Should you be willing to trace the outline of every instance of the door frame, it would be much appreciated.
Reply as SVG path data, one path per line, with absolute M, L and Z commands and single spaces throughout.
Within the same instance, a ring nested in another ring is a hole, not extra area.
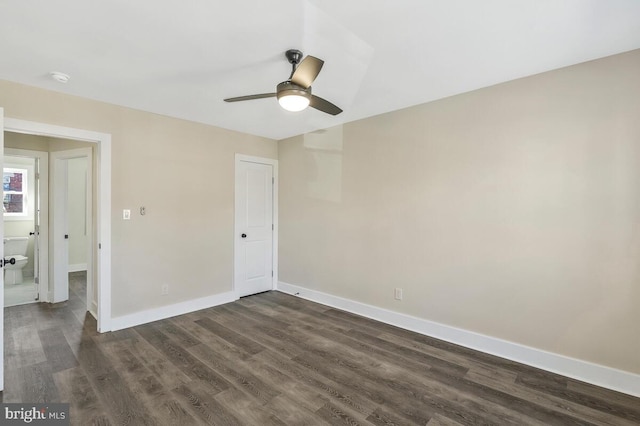
M 3 154 L 16 157 L 35 158 L 39 159 L 39 171 L 34 171 L 40 174 L 38 188 L 39 194 L 36 195 L 39 200 L 40 208 L 40 220 L 38 233 L 39 243 L 39 252 L 38 259 L 39 277 L 38 288 L 39 298 L 38 302 L 50 302 L 49 295 L 50 280 L 49 275 L 49 190 L 49 153 L 44 151 L 40 151 L 18 148 L 4 148 Z
M 18 133 L 75 140 L 95 143 L 96 187 L 96 218 L 94 231 L 96 236 L 92 250 L 92 255 L 95 260 L 94 269 L 97 273 L 94 287 L 97 288 L 97 331 L 103 333 L 111 330 L 111 189 L 111 134 L 54 125 L 5 117 L 3 130 L 0 125 L 0 130 Z M 2 313 L 4 308 L 2 303 Z
M 4 269 L 0 269 L 0 285 L 3 289 L 0 292 L 0 364 L 0 391 L 4 391 L 4 311 Z M 5 125 L 4 110 L 0 105 L 0 148 L 3 152 L 0 152 L 0 169 L 2 169 L 4 160 L 4 131 Z M 0 225 L 0 238 L 4 238 L 4 220 Z M 0 249 L 0 259 L 4 259 L 4 251 L 3 246 Z
M 276 289 L 278 281 L 278 234 L 279 230 L 278 215 L 278 160 L 274 159 L 240 154 L 235 153 L 234 176 L 241 162 L 248 162 L 273 166 L 273 191 L 272 195 L 273 223 L 274 227 L 273 231 L 272 248 L 272 268 L 273 272 L 272 283 L 272 289 Z M 240 189 L 237 177 L 234 177 L 234 233 L 233 237 L 234 247 L 234 261 L 233 290 L 236 299 L 240 297 L 236 283 L 242 266 L 240 261 L 241 257 L 241 249 L 238 237 L 242 231 L 236 218 L 239 210 L 239 197 Z
M 95 285 L 93 271 L 93 249 L 94 245 L 93 240 L 94 233 L 93 226 L 93 156 L 92 149 L 89 147 L 50 152 L 50 168 L 52 181 L 50 194 L 51 216 L 51 234 L 50 243 L 53 260 L 50 265 L 50 275 L 52 285 L 49 290 L 49 300 L 53 302 L 67 301 L 69 297 L 68 264 L 68 245 L 63 242 L 63 235 L 68 233 L 66 216 L 68 212 L 68 160 L 79 158 L 85 158 L 87 162 L 86 200 L 85 218 L 87 225 L 87 272 L 86 303 L 87 311 L 97 318 L 96 308 L 93 304 Z

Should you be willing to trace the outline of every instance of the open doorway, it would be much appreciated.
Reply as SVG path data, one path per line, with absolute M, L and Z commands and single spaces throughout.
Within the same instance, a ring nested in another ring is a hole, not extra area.
M 27 253 L 10 252 L 17 262 L 26 263 L 31 259 L 31 264 L 25 265 L 22 280 L 12 280 L 12 269 L 5 270 L 5 306 L 9 306 L 37 301 L 55 303 L 71 300 L 78 310 L 89 311 L 97 318 L 97 293 L 94 288 L 93 261 L 94 222 L 93 217 L 93 185 L 94 143 L 10 132 L 5 132 L 5 167 L 9 187 L 13 183 L 15 191 L 5 191 L 6 209 L 29 213 L 30 217 L 19 217 L 17 213 L 10 212 L 6 215 L 4 247 L 17 247 L 28 236 Z M 14 291 L 14 286 L 20 281 L 20 292 Z M 21 200 L 26 201 L 23 209 L 18 205 Z M 17 192 L 24 189 L 24 195 Z
M 91 257 L 94 265 L 93 278 L 95 283 L 97 300 L 97 317 L 94 321 L 92 314 L 85 316 L 99 332 L 110 331 L 111 327 L 111 135 L 98 132 L 18 119 L 4 117 L 4 110 L 0 106 L 0 163 L 4 158 L 4 136 L 13 133 L 26 137 L 33 136 L 41 136 L 51 138 L 65 138 L 72 142 L 77 141 L 87 142 L 91 144 L 93 153 L 95 177 L 92 188 L 94 195 L 94 215 L 92 219 L 94 224 L 93 244 Z M 3 343 L 0 347 L 0 392 L 5 388 L 5 365 L 4 346 L 11 345 L 11 341 L 22 341 L 23 335 L 17 337 L 9 331 L 9 327 L 5 336 L 5 326 L 13 323 L 9 317 L 9 323 L 5 323 L 4 292 L 0 290 L 0 339 Z M 41 307 L 43 304 L 27 304 L 6 309 L 16 309 L 26 307 Z M 0 221 L 0 237 L 4 232 L 4 223 Z M 4 263 L 3 250 L 0 248 L 0 262 Z M 3 275 L 0 275 L 0 283 L 3 283 Z M 13 324 L 20 326 L 23 322 Z M 9 372 L 16 370 L 9 368 Z M 83 310 L 86 314 L 86 305 Z M 65 316 L 61 320 L 69 318 Z

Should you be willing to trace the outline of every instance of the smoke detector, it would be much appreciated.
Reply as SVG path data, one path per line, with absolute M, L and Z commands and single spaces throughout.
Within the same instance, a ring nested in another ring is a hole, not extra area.
M 51 72 L 50 75 L 51 78 L 60 83 L 66 83 L 69 81 L 70 77 L 69 75 L 59 72 Z

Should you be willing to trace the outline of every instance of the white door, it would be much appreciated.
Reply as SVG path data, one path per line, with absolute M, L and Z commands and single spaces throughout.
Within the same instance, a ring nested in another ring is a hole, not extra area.
M 273 289 L 274 273 L 273 257 L 274 251 L 274 223 L 273 206 L 274 172 L 272 164 L 266 164 L 249 161 L 239 160 L 236 164 L 236 172 L 235 253 L 235 291 L 239 297 L 253 294 Z
M 0 292 L 0 365 L 0 391 L 4 390 L 4 353 L 3 349 L 4 345 L 4 281 L 4 270 L 0 268 L 0 289 L 3 289 Z M 0 170 L 3 169 L 4 145 L 4 113 L 3 108 L 0 108 Z M 0 259 L 3 267 L 4 259 L 4 245 L 0 245 Z M 0 239 L 3 239 L 4 231 L 4 227 L 3 220 L 0 220 Z M 2 190 L 2 197 L 4 200 L 4 193 Z
M 41 182 L 40 184 L 41 168 L 40 159 L 36 157 L 35 160 L 35 169 L 34 192 L 35 196 L 34 205 L 35 205 L 34 212 L 34 228 L 32 232 L 34 237 L 34 284 L 36 287 L 36 300 L 40 301 L 40 224 L 41 198 Z
M 92 238 L 93 233 L 92 222 L 92 184 L 91 180 L 92 168 L 92 148 L 80 148 L 70 150 L 52 152 L 50 157 L 51 173 L 52 177 L 50 203 L 52 211 L 52 238 L 50 242 L 52 257 L 50 276 L 52 284 L 49 292 L 51 296 L 49 300 L 55 303 L 68 300 L 69 296 L 68 276 L 69 270 L 69 242 L 71 238 L 75 238 L 79 236 L 70 235 L 68 214 L 69 208 L 68 179 L 69 159 L 86 158 L 85 188 L 87 188 L 85 202 L 85 224 L 86 228 L 84 232 L 86 236 L 87 302 L 87 310 L 92 312 L 92 305 L 94 293 L 92 261 L 93 255 L 92 249 L 93 245 Z
M 47 202 L 48 198 L 48 152 L 11 148 L 5 148 L 3 154 L 7 165 L 14 164 L 18 168 L 26 168 L 27 172 L 28 192 L 28 210 L 30 217 L 33 221 L 33 228 L 22 228 L 23 236 L 29 231 L 29 238 L 33 237 L 33 253 L 29 255 L 33 264 L 33 294 L 24 294 L 19 303 L 27 302 L 27 298 L 33 297 L 36 301 L 47 301 L 47 289 L 48 267 L 47 242 L 48 222 L 41 223 L 41 217 L 48 218 Z
M 51 258 L 50 270 L 51 284 L 49 290 L 49 300 L 53 303 L 57 303 L 65 301 L 69 299 L 68 277 L 68 240 L 69 236 L 68 225 L 68 219 L 67 162 L 65 158 L 59 158 L 59 153 L 55 152 L 51 154 L 52 189 L 50 199 L 53 217 L 53 222 L 52 237 L 50 241 L 52 257 Z

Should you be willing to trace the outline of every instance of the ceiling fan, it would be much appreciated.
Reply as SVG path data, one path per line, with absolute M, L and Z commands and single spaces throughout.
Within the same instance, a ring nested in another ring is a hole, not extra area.
M 224 99 L 225 102 L 236 102 L 266 98 L 277 97 L 279 104 L 286 110 L 295 112 L 304 110 L 309 106 L 326 113 L 333 115 L 339 114 L 343 111 L 339 107 L 324 99 L 312 94 L 311 85 L 321 71 L 324 61 L 315 57 L 309 55 L 302 60 L 303 53 L 298 50 L 293 49 L 285 51 L 285 56 L 292 65 L 292 71 L 289 79 L 278 84 L 275 93 L 267 93 L 236 97 Z

